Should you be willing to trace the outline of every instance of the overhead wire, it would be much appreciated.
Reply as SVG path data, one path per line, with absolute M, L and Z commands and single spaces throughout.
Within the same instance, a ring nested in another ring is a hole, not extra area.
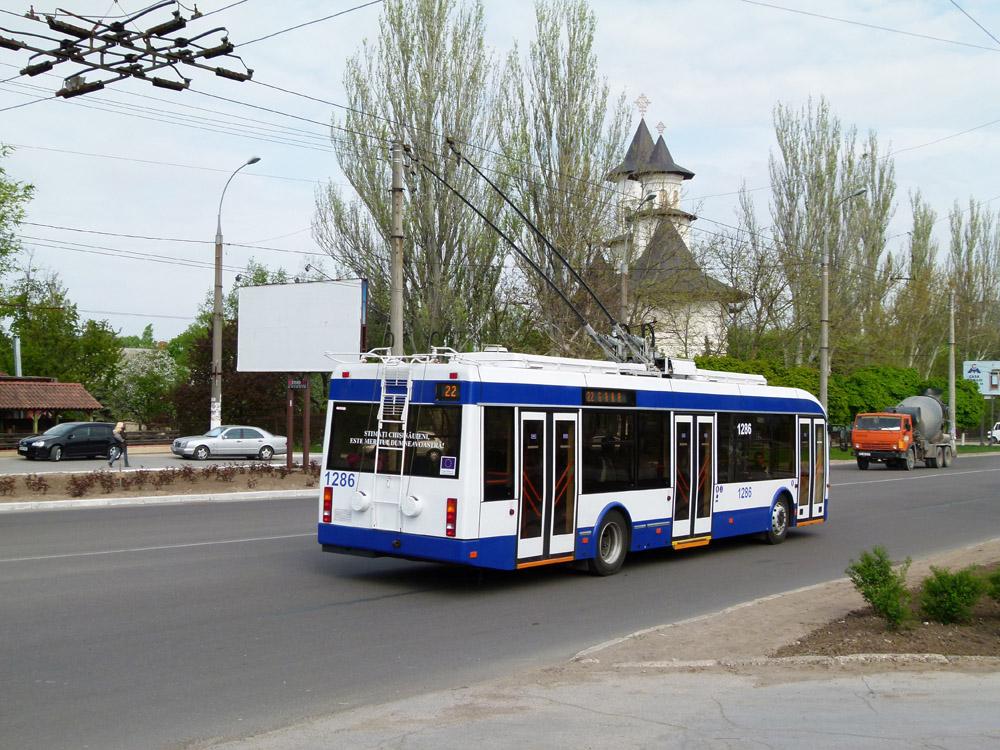
M 933 41 L 945 43 L 992 52 L 1000 52 L 1000 48 L 989 47 L 962 41 L 933 36 L 849 19 L 841 18 L 765 2 L 758 0 L 738 0 L 746 4 L 835 22 L 852 25 L 885 32 Z
M 295 30 L 341 16 L 351 12 L 381 3 L 384 0 L 370 0 L 372 1 L 355 6 L 321 18 L 302 23 L 283 29 L 279 30 L 249 41 L 240 43 L 235 47 L 243 47 Z

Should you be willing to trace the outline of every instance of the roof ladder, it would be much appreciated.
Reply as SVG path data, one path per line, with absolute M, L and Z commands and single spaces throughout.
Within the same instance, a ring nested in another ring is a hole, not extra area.
M 408 413 L 412 390 L 411 369 L 409 363 L 397 360 L 390 360 L 383 363 L 382 368 L 380 404 L 377 418 L 377 433 L 374 458 L 373 496 L 372 500 L 373 504 L 394 505 L 397 516 L 396 527 L 401 528 L 400 510 L 402 497 Z M 400 476 L 397 498 L 393 501 L 379 498 L 376 488 L 377 478 L 381 467 L 389 458 L 392 453 L 398 453 L 398 470 L 386 474 Z M 377 511 L 373 516 L 373 524 L 378 524 Z

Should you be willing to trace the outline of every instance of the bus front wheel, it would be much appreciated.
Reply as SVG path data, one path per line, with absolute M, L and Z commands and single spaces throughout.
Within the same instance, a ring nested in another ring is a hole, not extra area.
M 596 547 L 595 557 L 588 561 L 588 568 L 593 575 L 606 576 L 616 573 L 623 565 L 628 547 L 628 528 L 624 516 L 615 509 L 607 513 L 594 537 Z

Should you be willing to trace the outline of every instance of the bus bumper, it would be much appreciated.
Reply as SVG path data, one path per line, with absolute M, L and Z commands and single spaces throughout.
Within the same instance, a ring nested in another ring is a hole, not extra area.
M 384 530 L 319 523 L 318 528 L 318 541 L 325 552 L 373 557 L 386 556 L 413 560 L 430 561 L 505 570 L 515 570 L 516 548 L 516 537 L 493 537 L 474 540 L 467 540 L 427 536 Z

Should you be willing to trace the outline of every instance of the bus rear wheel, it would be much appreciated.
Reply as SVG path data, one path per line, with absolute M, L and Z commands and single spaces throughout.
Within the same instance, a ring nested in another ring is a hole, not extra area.
M 617 572 L 623 565 L 627 551 L 629 541 L 627 524 L 622 514 L 615 509 L 607 513 L 594 537 L 595 545 L 595 557 L 588 561 L 588 568 L 592 574 L 600 576 L 608 576 Z
M 765 534 L 765 540 L 771 545 L 783 543 L 787 535 L 790 515 L 790 505 L 787 497 L 781 497 L 777 501 L 772 509 L 771 516 L 771 522 L 768 530 Z

